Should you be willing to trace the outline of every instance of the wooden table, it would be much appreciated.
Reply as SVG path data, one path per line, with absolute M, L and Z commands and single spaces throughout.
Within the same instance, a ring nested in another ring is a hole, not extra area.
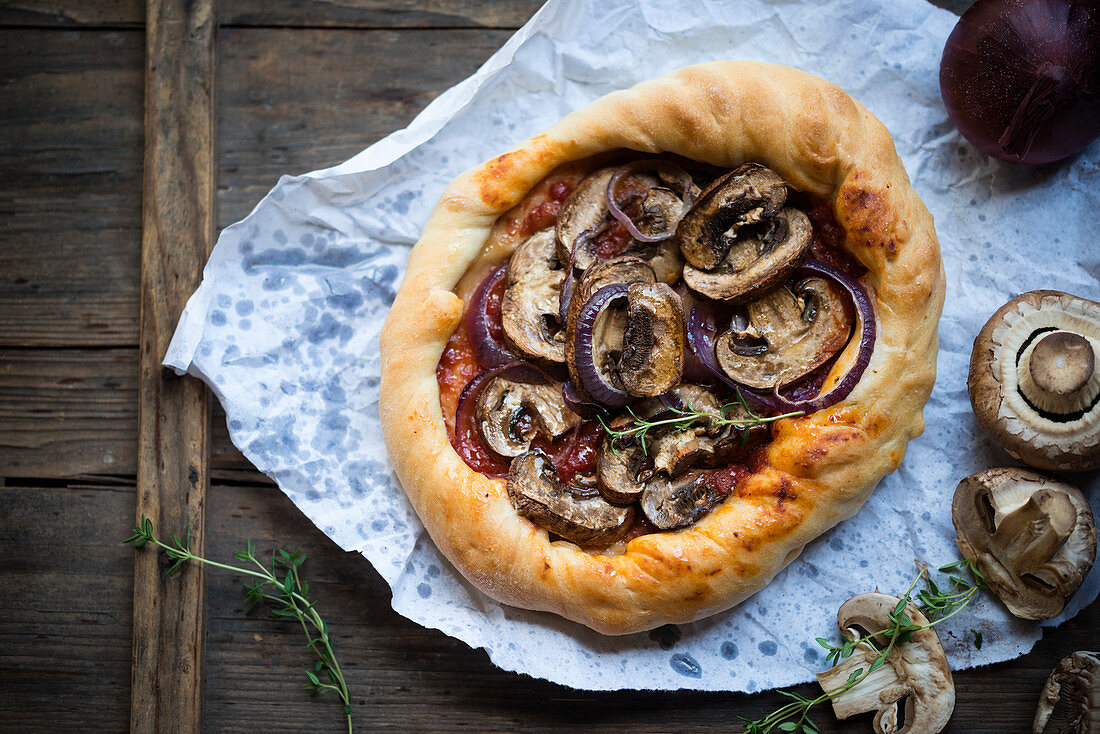
M 393 613 L 386 584 L 361 556 L 340 551 L 230 445 L 221 414 L 192 380 L 167 377 L 156 367 L 182 297 L 193 287 L 214 230 L 242 218 L 282 174 L 336 164 L 408 121 L 435 96 L 472 72 L 538 9 L 538 0 L 228 0 L 154 1 L 144 8 L 138 0 L 9 0 L 0 9 L 0 560 L 0 731 L 208 730 L 213 731 L 340 731 L 343 717 L 334 699 L 311 700 L 300 688 L 310 658 L 299 629 L 263 614 L 244 615 L 239 579 L 223 572 L 161 580 L 153 555 L 120 545 L 140 508 L 203 526 L 204 553 L 225 560 L 250 537 L 262 548 L 303 548 L 318 605 L 330 623 L 354 698 L 357 731 L 552 731 L 735 731 L 737 716 L 759 717 L 785 701 L 778 695 L 576 691 L 494 669 L 484 653 Z M 1100 604 L 1094 603 L 1076 619 L 1047 633 L 1032 653 L 1009 663 L 957 674 L 958 706 L 949 732 L 1027 731 L 1046 672 L 1065 654 L 1100 642 Z M 823 731 L 869 731 L 867 718 L 840 725 L 822 712 Z M 939 0 L 958 13 L 968 0 Z

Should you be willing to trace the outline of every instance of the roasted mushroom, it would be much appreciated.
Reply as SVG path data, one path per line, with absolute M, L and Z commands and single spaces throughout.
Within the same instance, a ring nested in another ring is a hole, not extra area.
M 685 427 L 675 424 L 667 424 L 647 431 L 643 439 L 637 433 L 615 439 L 609 435 L 603 442 L 598 471 L 600 491 L 612 502 L 625 503 L 639 499 L 650 482 L 666 482 L 692 469 L 723 466 L 754 449 L 769 432 L 763 424 L 721 425 L 712 420 L 700 420 Z M 611 429 L 620 430 L 630 427 L 637 417 L 650 420 L 674 419 L 680 416 L 670 405 L 682 410 L 688 409 L 712 415 L 717 419 L 723 416 L 721 403 L 709 390 L 693 384 L 681 384 L 660 399 L 642 401 L 632 408 L 633 414 L 625 414 L 611 421 Z M 726 419 L 750 418 L 743 408 L 737 407 L 726 412 Z M 672 491 L 667 487 L 651 496 L 651 502 L 656 508 L 658 495 Z
M 915 631 L 907 641 L 896 643 L 883 664 L 856 685 L 831 699 L 834 713 L 841 720 L 874 710 L 873 729 L 878 734 L 935 734 L 943 730 L 952 715 L 955 702 L 955 693 L 951 672 L 938 636 L 931 627 Z M 899 598 L 879 593 L 865 593 L 851 598 L 841 605 L 838 614 L 838 628 L 847 639 L 856 640 L 892 627 L 890 616 L 900 602 Z M 827 692 L 844 687 L 858 668 L 867 672 L 878 655 L 877 650 L 868 645 L 857 645 L 851 655 L 829 670 L 817 674 L 818 683 Z M 905 612 L 916 625 L 928 625 L 928 620 L 914 604 L 906 603 Z M 899 704 L 904 699 L 904 726 L 900 727 Z
M 1012 457 L 1037 468 L 1054 471 L 1078 471 L 1100 468 L 1100 370 L 1095 369 L 1100 348 L 1100 303 L 1055 291 L 1033 291 L 1012 299 L 993 315 L 976 338 L 970 366 L 969 389 L 975 416 L 993 439 Z
M 687 265 L 683 268 L 683 277 L 686 284 L 695 291 L 713 299 L 742 302 L 777 285 L 789 276 L 798 265 L 812 241 L 813 231 L 809 218 L 800 210 L 788 207 L 773 218 L 739 231 L 739 235 L 726 256 L 714 269 L 707 271 Z
M 546 363 L 560 363 L 564 361 L 564 325 L 560 323 L 559 298 L 565 271 L 557 257 L 553 229 L 545 229 L 533 234 L 517 247 L 509 263 L 501 306 L 501 315 L 504 334 L 509 346 L 518 353 Z
M 594 478 L 579 477 L 564 487 L 560 484 L 554 467 L 544 452 L 534 449 L 513 459 L 507 481 L 507 492 L 517 512 L 536 524 L 561 537 L 579 544 L 609 544 L 621 537 L 629 528 L 635 516 L 634 507 L 613 505 L 605 500 L 596 488 Z
M 962 554 L 976 564 L 989 586 L 1005 604 L 1012 614 L 1025 619 L 1049 619 L 1059 615 L 1092 566 L 1096 552 L 1096 530 L 1090 506 L 1078 488 L 1022 468 L 1001 468 L 980 472 L 962 480 L 956 489 L 952 504 L 952 520 L 957 532 L 957 544 Z
M 840 287 L 822 278 L 810 277 L 790 287 L 781 285 L 747 305 L 747 321 L 735 317 L 729 330 L 719 335 L 715 343 L 716 356 L 720 366 L 728 376 L 739 383 L 761 389 L 785 386 L 803 377 L 824 364 L 848 343 L 854 321 Z
M 627 297 L 626 322 L 622 338 L 622 352 L 619 364 L 619 375 L 625 390 L 635 397 L 653 397 L 663 394 L 679 383 L 683 372 L 685 340 L 684 318 L 679 297 L 666 283 L 633 283 L 628 286 Z
M 608 284 L 586 296 L 603 279 L 592 276 L 592 271 L 605 269 L 610 262 L 593 266 L 582 276 L 575 290 L 567 324 L 566 361 L 573 383 L 594 401 L 613 406 L 625 405 L 632 397 L 648 397 L 664 393 L 678 382 L 682 373 L 684 354 L 684 336 L 683 315 L 678 295 L 666 284 L 638 282 Z M 641 264 L 630 257 L 623 260 Z
M 488 447 L 502 456 L 513 457 L 526 452 L 537 433 L 551 439 L 560 436 L 580 422 L 580 418 L 570 410 L 563 400 L 560 383 L 546 383 L 540 384 L 519 382 L 498 375 L 483 389 L 476 405 L 477 429 Z
M 639 171 L 630 175 L 620 186 L 629 189 L 627 196 L 637 202 L 639 231 L 649 237 L 661 237 L 658 242 L 642 242 L 632 239 L 624 245 L 623 254 L 629 254 L 650 264 L 662 282 L 673 283 L 680 277 L 682 262 L 678 248 L 671 237 L 684 213 L 683 201 L 670 189 L 663 186 L 660 177 L 651 172 Z M 562 262 L 568 262 L 571 256 L 575 267 L 585 271 L 600 260 L 595 247 L 598 235 L 614 223 L 607 200 L 607 187 L 619 167 L 611 167 L 598 170 L 584 179 L 562 205 L 556 227 L 558 255 Z
M 1077 651 L 1062 659 L 1049 677 L 1042 691 L 1033 726 L 1033 734 L 1100 734 L 1100 653 L 1085 651 Z
M 647 520 L 659 530 L 672 530 L 688 526 L 725 499 L 725 495 L 712 490 L 706 483 L 706 473 L 691 471 L 676 477 L 657 476 L 648 483 L 640 498 L 640 506 Z
M 772 218 L 781 211 L 787 195 L 786 183 L 773 171 L 757 163 L 747 163 L 713 182 L 702 194 L 693 208 L 681 219 L 676 234 L 681 251 L 690 265 L 701 270 L 710 270 L 719 266 L 734 244 L 740 228 Z

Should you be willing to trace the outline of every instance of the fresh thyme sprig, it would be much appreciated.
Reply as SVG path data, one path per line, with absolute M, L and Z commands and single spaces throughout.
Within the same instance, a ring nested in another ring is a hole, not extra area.
M 668 410 L 675 416 L 653 420 L 638 415 L 630 405 L 626 409 L 633 421 L 620 429 L 612 428 L 601 415 L 597 417 L 603 430 L 612 437 L 612 449 L 618 454 L 618 442 L 633 438 L 640 442 L 644 454 L 648 456 L 647 435 L 651 429 L 672 426 L 677 431 L 683 431 L 700 422 L 707 422 L 714 427 L 762 425 L 785 418 L 795 417 L 803 415 L 802 410 L 774 416 L 762 417 L 752 411 L 742 394 L 738 391 L 736 400 L 722 405 L 717 414 L 694 409 L 690 404 L 685 404 L 685 409 L 669 406 Z M 747 417 L 728 417 L 729 412 L 739 408 L 743 409 Z M 747 434 L 741 438 L 747 440 Z
M 343 702 L 348 734 L 352 733 L 350 696 L 345 679 L 334 653 L 332 640 L 327 625 L 307 596 L 309 592 L 308 582 L 301 578 L 300 569 L 307 557 L 300 551 L 289 553 L 282 549 L 273 550 L 270 566 L 257 560 L 255 547 L 251 540 L 246 541 L 246 550 L 234 554 L 235 558 L 250 567 L 241 567 L 219 563 L 197 555 L 190 550 L 191 531 L 189 527 L 183 539 L 173 534 L 172 544 L 167 544 L 156 537 L 151 519 L 143 516 L 140 524 L 133 528 L 133 535 L 124 541 L 139 548 L 149 544 L 159 547 L 173 563 L 165 572 L 166 577 L 172 575 L 188 562 L 196 562 L 255 578 L 253 582 L 244 585 L 249 614 L 266 599 L 274 616 L 298 620 L 308 641 L 307 646 L 313 649 L 319 660 L 305 673 L 308 681 L 302 688 L 315 693 L 327 690 L 335 692 Z
M 809 717 L 810 710 L 818 704 L 829 701 L 853 688 L 885 664 L 889 655 L 895 647 L 908 641 L 915 632 L 935 626 L 957 614 L 969 604 L 984 586 L 982 573 L 967 559 L 941 566 L 940 571 L 946 573 L 954 571 L 949 577 L 952 585 L 945 591 L 941 590 L 923 566 L 889 616 L 892 624 L 888 628 L 857 639 L 845 640 L 841 645 L 833 646 L 825 638 L 817 638 L 817 643 L 828 651 L 827 660 L 833 666 L 852 655 L 856 648 L 862 646 L 874 653 L 875 657 L 867 669 L 857 667 L 849 676 L 845 684 L 811 699 L 793 692 L 779 691 L 794 701 L 759 719 L 751 721 L 741 717 L 745 724 L 745 734 L 769 734 L 773 732 L 816 734 L 821 730 Z M 916 624 L 905 611 L 915 587 L 923 577 L 927 583 L 927 588 L 917 593 L 918 606 L 929 620 L 928 624 Z M 976 646 L 981 647 L 981 634 L 974 630 Z M 874 638 L 882 638 L 877 645 Z

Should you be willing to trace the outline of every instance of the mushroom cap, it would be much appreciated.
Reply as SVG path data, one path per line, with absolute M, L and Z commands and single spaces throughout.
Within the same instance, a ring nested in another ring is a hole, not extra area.
M 741 230 L 735 242 L 719 265 L 712 270 L 700 270 L 688 264 L 683 267 L 684 282 L 693 290 L 713 299 L 736 302 L 743 302 L 777 285 L 789 276 L 800 263 L 813 238 L 813 229 L 809 218 L 799 209 L 786 207 L 773 218 L 752 227 L 750 231 Z
M 986 470 L 965 478 L 957 486 L 952 503 L 952 518 L 960 551 L 980 569 L 987 584 L 1015 616 L 1026 619 L 1048 619 L 1058 616 L 1092 567 L 1096 552 L 1096 530 L 1091 508 L 1080 489 L 1026 469 L 1012 467 Z
M 665 283 L 646 283 L 636 282 L 628 285 L 628 302 L 625 327 L 622 336 L 622 354 L 619 367 L 622 383 L 627 392 L 636 397 L 655 397 L 668 391 L 679 383 L 683 372 L 685 349 L 684 317 L 679 296 Z
M 528 450 L 537 433 L 553 439 L 579 424 L 581 418 L 566 405 L 561 393 L 561 384 L 556 382 L 538 384 L 513 380 L 498 375 L 490 381 L 478 398 L 476 408 L 477 428 L 485 443 L 497 454 L 507 457 L 517 456 Z
M 1100 652 L 1077 651 L 1063 658 L 1047 679 L 1041 694 L 1033 724 L 1033 734 L 1100 734 Z M 1052 717 L 1056 710 L 1060 715 Z
M 617 506 L 606 501 L 591 481 L 592 486 L 582 486 L 576 481 L 563 488 L 558 480 L 555 468 L 546 454 L 536 448 L 513 459 L 507 481 L 507 493 L 518 513 L 540 526 L 568 540 L 581 544 L 610 543 L 622 536 L 629 528 L 635 516 L 634 506 Z
M 715 345 L 716 357 L 724 372 L 737 382 L 759 389 L 770 389 L 774 386 L 783 387 L 796 381 L 824 364 L 847 344 L 851 336 L 854 319 L 840 288 L 823 278 L 811 277 L 793 285 L 793 289 L 786 285 L 775 288 L 748 304 L 748 323 L 746 327 L 735 319 L 729 330 L 719 335 Z
M 1036 468 L 1054 471 L 1079 471 L 1100 468 L 1100 372 L 1095 369 L 1096 355 L 1100 353 L 1100 303 L 1056 291 L 1035 291 L 1019 295 L 1000 308 L 988 321 L 974 342 L 968 384 L 973 410 L 979 422 L 997 444 L 1013 457 Z
M 831 699 L 835 715 L 842 720 L 856 714 L 877 711 L 873 724 L 876 734 L 936 734 L 946 726 L 954 710 L 955 692 L 951 672 L 938 636 L 933 627 L 914 631 L 908 641 L 895 644 L 884 665 L 854 687 Z M 900 598 L 880 593 L 866 593 L 850 598 L 838 609 L 838 628 L 847 639 L 857 639 L 861 629 L 872 635 L 893 625 L 890 615 L 900 602 Z M 817 674 L 819 683 L 826 692 L 842 686 L 857 667 L 866 668 L 877 655 L 864 646 L 857 646 L 853 655 L 827 671 Z M 930 621 L 910 602 L 905 605 L 905 611 L 915 624 L 926 625 Z M 896 730 L 897 704 L 905 698 L 905 726 Z
M 509 262 L 501 306 L 501 320 L 506 341 L 516 352 L 545 363 L 560 363 L 564 361 L 564 326 L 560 322 L 560 292 L 566 272 L 557 258 L 553 229 L 545 229 L 533 234 L 518 246 Z

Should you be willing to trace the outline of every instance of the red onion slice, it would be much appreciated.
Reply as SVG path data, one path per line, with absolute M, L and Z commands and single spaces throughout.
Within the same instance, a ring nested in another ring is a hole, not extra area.
M 860 339 L 855 362 L 845 375 L 828 393 L 820 394 L 810 400 L 792 401 L 780 395 L 777 388 L 773 388 L 773 397 L 779 402 L 782 409 L 788 411 L 802 411 L 808 414 L 834 405 L 844 399 L 853 391 L 869 364 L 877 338 L 877 323 L 873 303 L 869 294 L 862 284 L 835 267 L 820 261 L 808 260 L 796 272 L 796 277 L 806 275 L 819 275 L 833 280 L 846 290 L 852 298 L 859 317 L 860 327 Z
M 633 398 L 621 388 L 615 385 L 602 374 L 595 364 L 594 328 L 600 314 L 618 300 L 626 298 L 628 287 L 624 284 L 618 283 L 601 287 L 581 308 L 576 319 L 574 342 L 574 358 L 577 375 L 585 392 L 595 401 L 604 405 L 614 407 L 625 405 Z
M 873 351 L 877 333 L 877 324 L 872 300 L 863 285 L 833 266 L 819 261 L 808 260 L 796 271 L 795 277 L 813 275 L 826 277 L 838 283 L 852 298 L 860 321 L 860 339 L 856 361 L 845 375 L 830 391 L 807 400 L 792 400 L 780 394 L 777 387 L 770 394 L 758 392 L 733 380 L 720 369 L 715 353 L 715 342 L 717 334 L 716 317 L 713 304 L 700 302 L 693 308 L 688 321 L 688 342 L 706 368 L 726 384 L 738 390 L 745 398 L 769 409 L 781 412 L 801 412 L 809 414 L 836 404 L 848 396 L 853 390 L 869 364 Z
M 503 332 L 500 319 L 499 302 L 494 313 L 490 313 L 491 295 L 505 277 L 508 265 L 505 263 L 490 273 L 476 288 L 469 301 L 465 319 L 468 336 L 475 351 L 479 364 L 488 368 L 498 367 L 515 362 L 520 359 L 499 337 Z
M 692 178 L 684 169 L 671 161 L 656 159 L 642 159 L 622 166 L 614 173 L 608 182 L 606 193 L 606 200 L 609 210 L 613 217 L 621 223 L 635 240 L 648 243 L 660 242 L 672 236 L 676 229 L 662 236 L 645 236 L 617 203 L 616 190 L 620 181 L 624 178 L 640 171 L 655 170 L 666 173 L 675 177 L 684 190 L 682 199 L 685 213 L 691 207 L 693 198 L 692 193 Z
M 507 364 L 488 369 L 478 374 L 463 388 L 458 400 L 455 422 L 455 435 L 451 445 L 470 468 L 492 478 L 502 478 L 507 476 L 510 459 L 500 456 L 485 445 L 476 426 L 476 407 L 479 397 L 491 380 L 498 376 L 505 375 L 511 379 L 524 382 L 543 383 L 553 380 L 547 373 L 528 362 L 513 361 Z

